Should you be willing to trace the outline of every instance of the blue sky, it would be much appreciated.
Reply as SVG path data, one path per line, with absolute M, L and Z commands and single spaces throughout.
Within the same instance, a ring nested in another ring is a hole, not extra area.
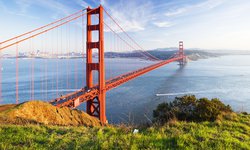
M 101 2 L 97 0 L 11 0 L 0 0 L 0 18 L 1 22 L 0 39 L 1 41 L 21 33 L 28 31 L 75 12 L 76 11 L 88 6 L 95 7 L 102 3 L 107 10 L 115 17 L 124 29 L 146 49 L 169 47 L 176 47 L 179 40 L 183 40 L 186 48 L 197 48 L 219 50 L 219 49 L 246 50 L 250 50 L 249 46 L 250 28 L 250 0 L 102 0 Z

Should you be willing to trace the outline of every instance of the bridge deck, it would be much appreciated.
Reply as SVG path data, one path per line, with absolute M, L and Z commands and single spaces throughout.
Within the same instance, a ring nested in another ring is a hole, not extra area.
M 80 104 L 89 100 L 91 100 L 98 96 L 99 92 L 98 87 L 98 85 L 95 85 L 93 88 L 89 89 L 85 89 L 83 88 L 75 92 L 62 96 L 61 97 L 51 101 L 51 105 L 52 104 L 56 106 L 61 107 L 65 106 L 74 108 L 80 105 Z M 162 61 L 161 61 L 157 63 L 140 69 L 124 74 L 121 75 L 114 78 L 110 79 L 106 81 L 106 91 L 110 90 L 119 86 L 137 77 L 155 69 L 172 62 L 180 60 L 186 57 L 184 56 L 182 57 L 177 57 Z

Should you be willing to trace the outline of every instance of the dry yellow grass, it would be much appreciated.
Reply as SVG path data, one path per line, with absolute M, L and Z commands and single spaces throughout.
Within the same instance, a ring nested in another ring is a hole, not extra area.
M 99 126 L 101 125 L 100 121 L 96 118 L 90 116 L 84 112 L 77 110 L 73 110 L 69 108 L 65 107 L 61 108 L 56 107 L 46 102 L 40 101 L 30 101 L 17 105 L 4 105 L 0 106 L 0 123 L 3 124 L 18 124 L 22 125 L 27 124 L 35 124 L 54 125 L 69 126 L 67 125 L 76 126 Z
M 17 105 L 15 104 L 8 104 L 4 105 L 0 105 L 0 113 L 6 110 L 13 108 L 13 107 Z

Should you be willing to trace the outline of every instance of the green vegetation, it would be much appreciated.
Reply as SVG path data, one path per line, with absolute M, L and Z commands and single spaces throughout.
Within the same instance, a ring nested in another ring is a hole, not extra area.
M 198 99 L 193 95 L 185 95 L 187 96 L 180 97 L 176 97 L 174 101 L 169 103 L 163 103 L 158 105 L 157 109 L 153 111 L 153 115 L 155 119 L 155 122 L 162 124 L 163 124 L 173 119 L 175 119 L 183 121 L 215 121 L 218 116 L 219 115 L 223 113 L 231 113 L 232 111 L 231 107 L 228 105 L 223 104 L 219 99 L 215 98 L 211 100 L 209 100 L 206 98 L 202 98 Z
M 223 149 L 250 149 L 250 115 L 238 114 L 231 113 L 233 114 L 221 114 L 215 122 L 201 122 L 197 123 L 193 122 L 182 122 L 171 120 L 173 121 L 167 123 L 163 126 L 154 126 L 147 128 L 140 128 L 138 134 L 133 134 L 133 128 L 131 127 L 120 126 L 106 127 L 64 127 L 50 126 L 28 125 L 24 126 L 14 125 L 0 125 L 0 149 Z
M 50 149 L 133 149 L 213 149 L 250 149 L 250 115 L 246 113 L 236 113 L 232 112 L 230 107 L 226 106 L 217 99 L 214 99 L 210 101 L 206 99 L 197 99 L 193 96 L 186 96 L 181 98 L 176 98 L 172 105 L 183 111 L 173 111 L 177 117 L 168 118 L 166 122 L 156 123 L 149 127 L 142 126 L 138 127 L 122 125 L 114 126 L 95 126 L 91 127 L 75 126 L 55 126 L 38 123 L 29 122 L 24 125 L 2 124 L 0 126 L 0 149 Z M 169 108 L 170 104 L 160 104 L 155 112 L 161 113 L 166 112 L 161 110 L 173 110 Z M 17 112 L 13 110 L 21 110 L 15 106 L 9 106 L 0 108 L 3 112 Z M 198 110 L 206 119 L 200 119 L 201 116 L 194 115 Z M 185 109 L 192 103 L 192 109 Z M 135 129 L 139 129 L 139 133 L 133 133 Z M 164 116 L 157 114 L 156 119 Z M 188 121 L 177 121 L 178 118 Z M 207 105 L 205 108 L 203 104 Z

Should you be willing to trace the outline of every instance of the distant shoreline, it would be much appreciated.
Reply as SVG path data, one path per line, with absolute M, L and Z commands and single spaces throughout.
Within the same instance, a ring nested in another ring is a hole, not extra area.
M 217 57 L 229 55 L 250 55 L 250 53 L 245 53 L 227 52 L 229 53 L 223 52 L 218 52 L 198 50 L 186 50 L 185 52 L 188 59 L 192 61 L 196 61 L 200 59 L 207 59 L 213 57 Z M 17 59 L 15 58 L 24 59 L 79 59 L 86 58 L 86 56 L 82 57 L 82 55 L 80 56 L 57 56 L 59 57 L 51 56 L 46 57 L 40 56 L 33 57 L 27 56 L 17 56 L 19 57 L 11 56 L 2 56 L 2 59 Z M 130 53 L 106 52 L 105 54 L 105 58 L 136 58 L 140 59 L 144 57 L 142 57 L 135 52 Z M 149 51 L 149 53 L 150 53 L 156 57 L 157 57 L 163 60 L 167 59 L 175 53 L 178 51 L 159 51 L 155 50 L 157 51 Z M 99 57 L 95 57 L 93 58 L 97 58 Z

